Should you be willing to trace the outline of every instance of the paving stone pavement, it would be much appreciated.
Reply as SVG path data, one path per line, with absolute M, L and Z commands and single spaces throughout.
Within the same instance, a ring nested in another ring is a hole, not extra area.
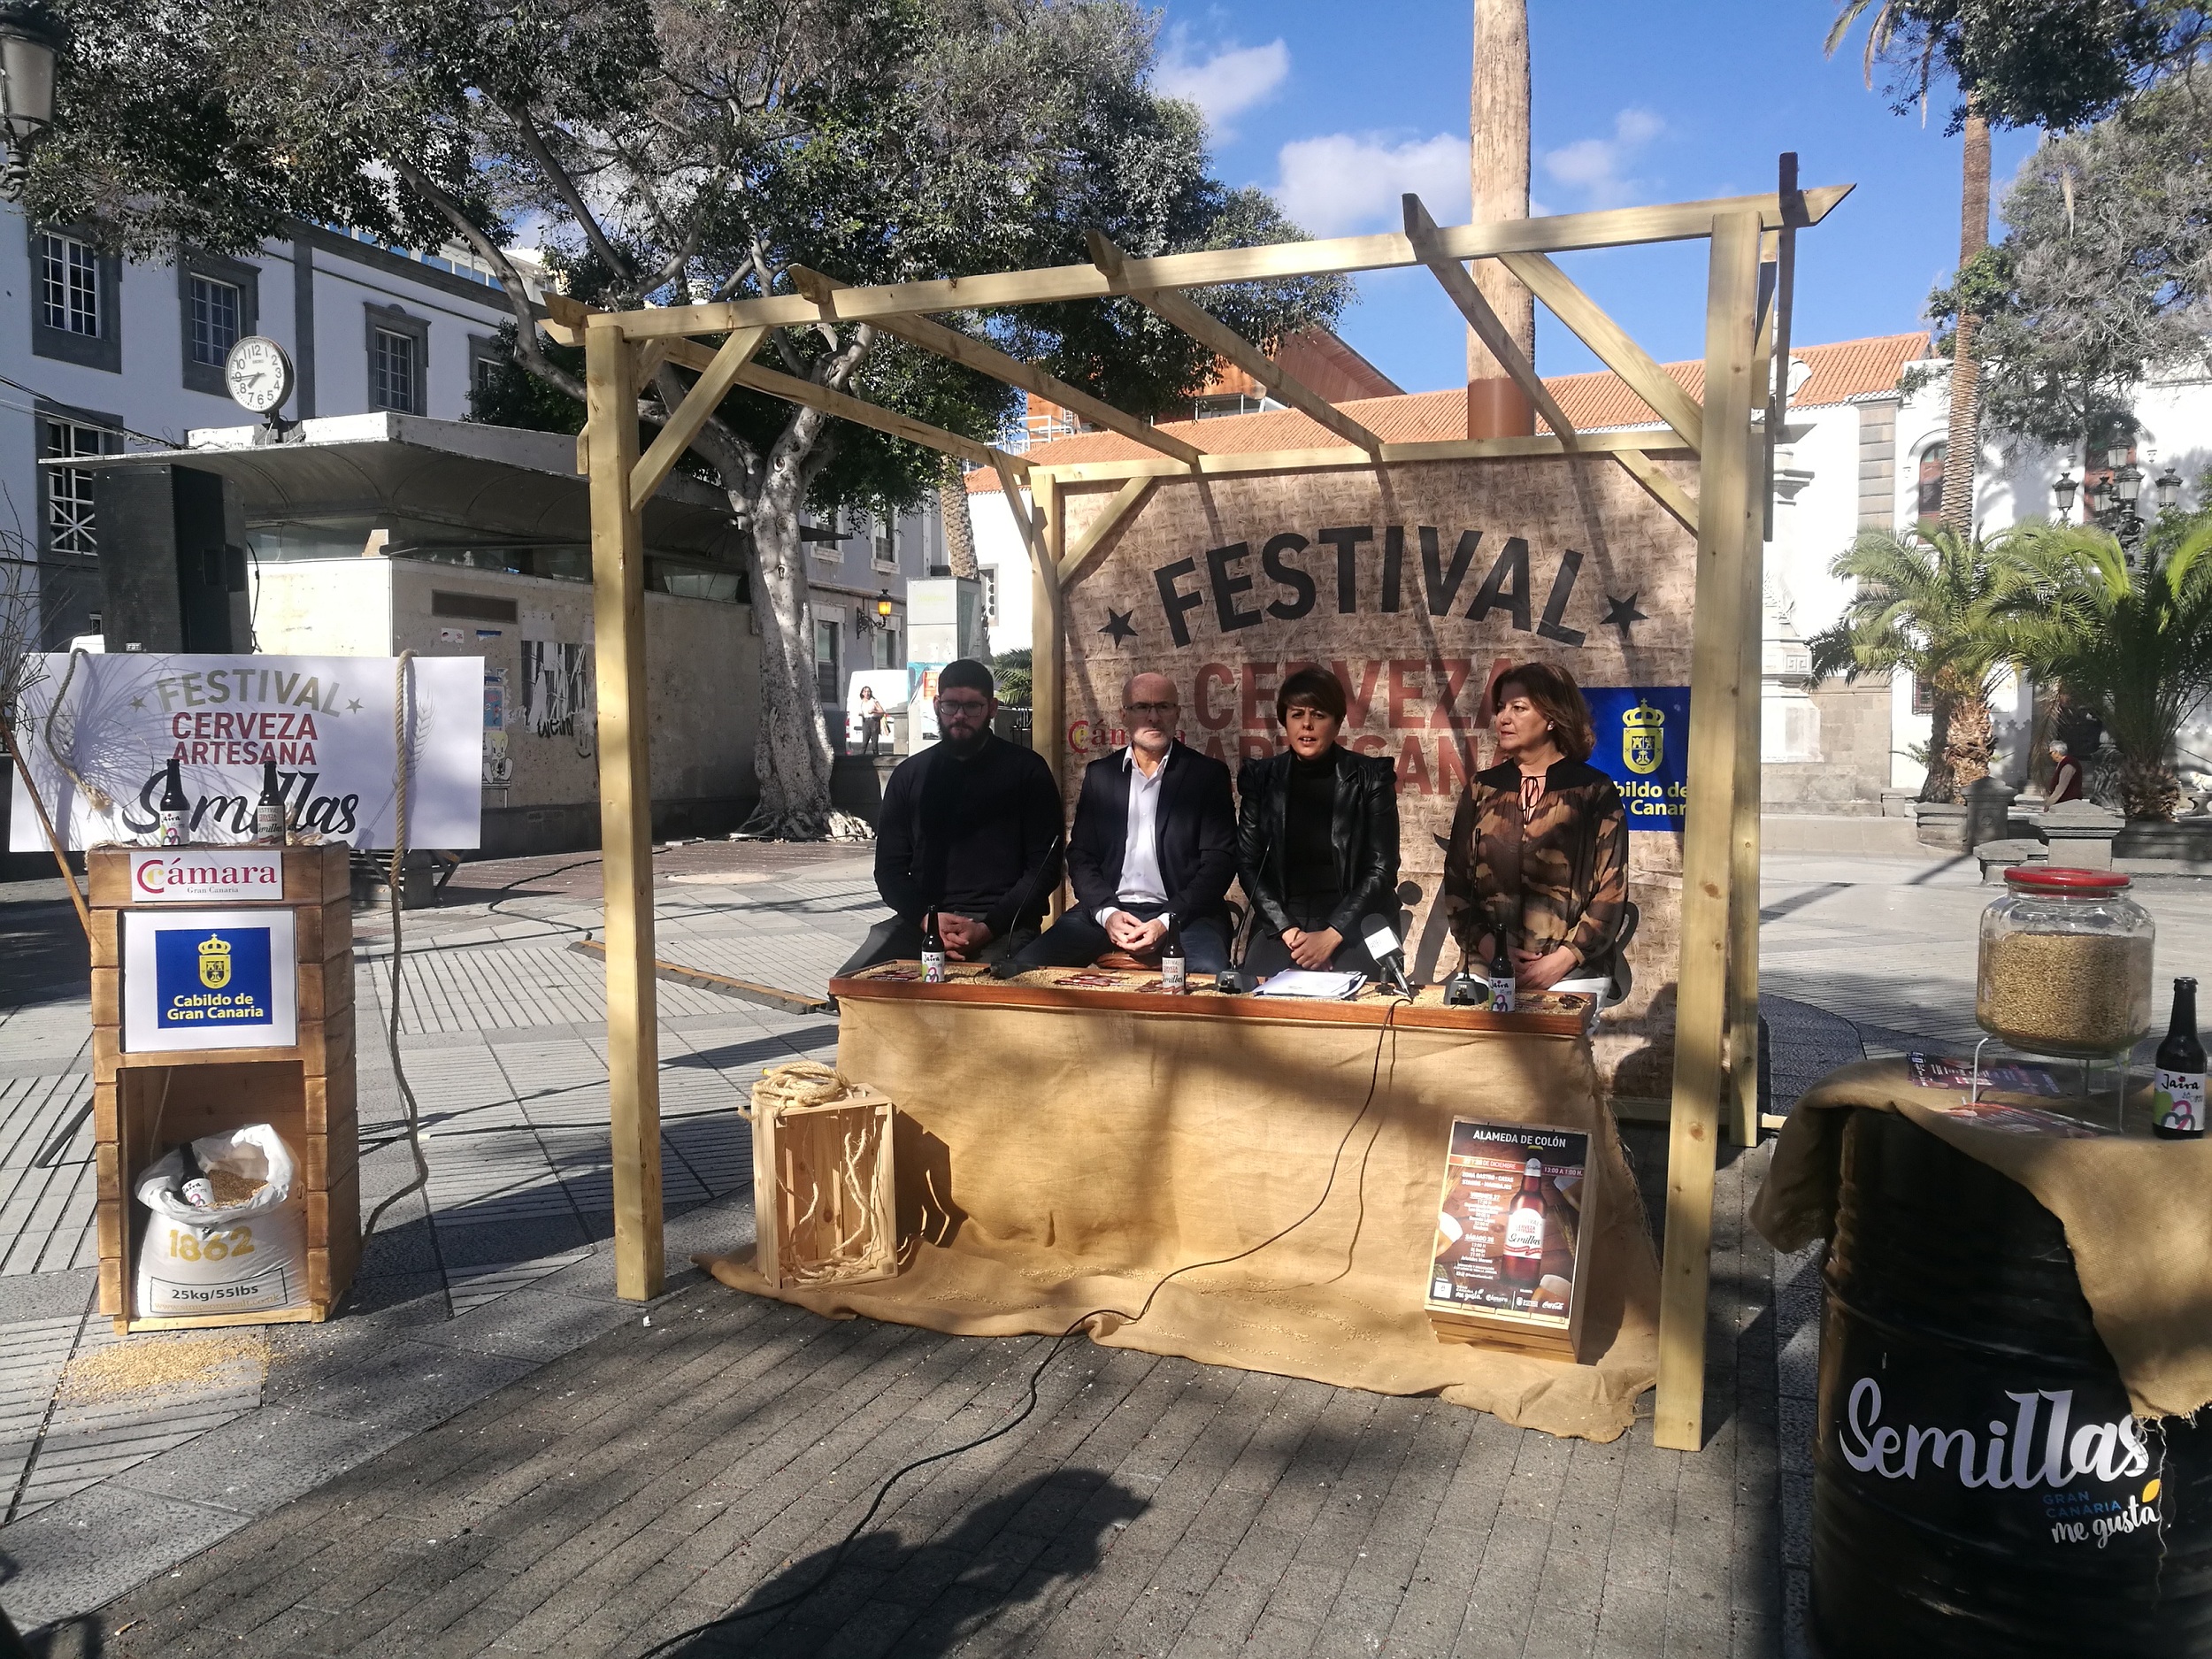
M 410 914 L 399 1044 L 421 1109 L 431 1186 L 393 1209 L 342 1319 L 250 1332 L 157 1397 L 118 1399 L 82 1386 L 113 1340 L 89 1308 L 86 1023 L 81 972 L 70 980 L 65 907 L 0 904 L 0 937 L 45 941 L 42 972 L 1 974 L 0 1150 L 0 1471 L 12 1495 L 0 1534 L 0 1600 L 49 1653 L 638 1653 L 733 1608 L 758 1607 L 810 1584 L 883 1473 L 1007 1420 L 1045 1347 L 824 1321 L 720 1291 L 685 1269 L 652 1314 L 611 1297 L 603 1002 L 597 964 L 568 946 L 598 924 L 591 858 L 468 865 L 448 909 Z M 1765 1150 L 1730 1157 L 1717 1197 L 1707 1448 L 1693 1457 L 1655 1450 L 1644 1426 L 1610 1447 L 1548 1440 L 1463 1409 L 1070 1344 L 1044 1373 L 1038 1412 L 1003 1438 L 909 1478 L 827 1586 L 791 1609 L 675 1644 L 664 1652 L 985 1653 L 1801 1654 L 1819 1257 L 1776 1257 L 1741 1222 Z M 1971 1029 L 1972 921 L 1989 895 L 1954 864 L 1793 856 L 1770 860 L 1762 899 L 1771 1110 L 1862 1047 L 1955 1046 Z M 864 861 L 846 849 L 733 849 L 706 845 L 656 859 L 661 956 L 814 994 L 878 913 Z M 663 1088 L 672 1262 L 749 1237 L 749 1142 L 729 1106 L 766 1064 L 834 1050 L 834 1021 L 663 984 Z M 380 917 L 360 922 L 365 1199 L 373 1203 L 412 1173 L 382 1034 L 390 944 Z M 2163 968 L 2212 941 L 2212 910 L 2194 884 L 2150 883 Z M 1654 1213 L 1665 1157 L 1660 1133 L 1626 1132 Z

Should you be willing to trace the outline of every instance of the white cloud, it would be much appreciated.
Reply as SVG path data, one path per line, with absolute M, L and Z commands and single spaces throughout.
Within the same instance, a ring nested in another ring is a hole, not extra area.
M 1279 180 L 1274 193 L 1288 217 L 1310 234 L 1324 236 L 1375 228 L 1398 228 L 1402 223 L 1401 198 L 1405 192 L 1417 192 L 1439 224 L 1462 223 L 1469 214 L 1469 146 L 1465 137 L 1441 133 L 1429 138 L 1394 142 L 1385 134 L 1337 134 L 1294 141 L 1283 146 L 1279 156 Z
M 1562 186 L 1583 192 L 1592 207 L 1609 207 L 1623 204 L 1638 189 L 1639 180 L 1625 175 L 1624 170 L 1633 156 L 1665 131 L 1663 123 L 1655 114 L 1633 107 L 1621 111 L 1616 117 L 1611 138 L 1586 138 L 1545 153 L 1541 160 L 1545 174 Z
M 1172 30 L 1154 76 L 1156 89 L 1164 95 L 1189 101 L 1198 105 L 1217 140 L 1225 141 L 1234 135 L 1230 126 L 1234 118 L 1268 99 L 1289 75 L 1290 56 L 1285 41 L 1279 38 L 1261 46 L 1243 47 L 1229 42 L 1200 58 L 1193 55 L 1187 28 L 1179 25 Z

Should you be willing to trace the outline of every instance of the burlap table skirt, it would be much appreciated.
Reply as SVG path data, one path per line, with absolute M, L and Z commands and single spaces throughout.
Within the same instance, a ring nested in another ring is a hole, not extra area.
M 1657 1263 L 1610 1114 L 1600 1106 L 1587 1041 L 1578 1035 L 1398 1027 L 1293 1013 L 1207 1013 L 1203 996 L 1171 1013 L 1133 1010 L 1161 1000 L 1068 992 L 1056 1007 L 1004 1006 L 984 987 L 961 987 L 968 1002 L 841 981 L 839 1071 L 897 1102 L 897 1178 L 903 1271 L 895 1279 L 826 1289 L 772 1292 L 746 1253 L 699 1260 L 726 1284 L 842 1318 L 857 1315 L 965 1335 L 1058 1334 L 1081 1317 L 1097 1342 L 1393 1394 L 1432 1394 L 1555 1434 L 1610 1441 L 1626 1430 L 1656 1371 Z M 1603 1214 L 1586 1270 L 1586 1365 L 1438 1339 L 1422 1310 L 1449 1128 L 1455 1116 L 1588 1130 Z M 1315 1208 L 1311 1219 L 1248 1259 L 1174 1279 L 1131 1321 L 1161 1277 L 1179 1265 L 1244 1251 Z
M 1749 1217 L 1777 1249 L 1795 1250 L 1832 1233 L 1847 1108 L 1892 1110 L 2021 1185 L 2061 1221 L 2097 1330 L 2126 1385 L 2136 1414 L 2147 1417 L 2192 1413 L 2212 1401 L 2212 1141 L 2166 1141 L 2148 1138 L 2146 1106 L 2139 1095 L 2129 1102 L 2128 1134 L 2073 1139 L 2007 1132 L 1961 1120 L 1941 1109 L 1962 1102 L 1960 1088 L 1920 1088 L 1902 1058 L 1858 1062 L 1832 1072 L 1802 1097 L 1783 1130 Z M 2005 1094 L 2001 1100 L 2035 1107 L 2063 1106 L 2064 1102 Z

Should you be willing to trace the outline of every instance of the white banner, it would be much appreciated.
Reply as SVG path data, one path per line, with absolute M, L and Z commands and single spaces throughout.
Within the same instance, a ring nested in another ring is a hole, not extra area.
M 30 772 L 68 848 L 153 841 L 167 760 L 179 760 L 196 844 L 250 841 L 265 757 L 274 757 L 285 801 L 299 828 L 370 849 L 393 846 L 397 791 L 394 710 L 399 659 L 362 657 L 176 656 L 133 653 L 83 656 L 47 655 L 43 677 L 22 695 L 17 731 Z M 463 850 L 480 846 L 484 661 L 479 657 L 414 657 L 408 664 L 408 845 Z M 42 850 L 38 822 L 19 775 L 11 808 L 10 850 Z

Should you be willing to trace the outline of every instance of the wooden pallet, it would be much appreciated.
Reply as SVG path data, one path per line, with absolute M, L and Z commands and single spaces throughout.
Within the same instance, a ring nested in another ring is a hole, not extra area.
M 360 1256 L 352 945 L 348 847 L 336 843 L 283 849 L 283 897 L 266 907 L 293 910 L 298 1010 L 296 1040 L 291 1047 L 127 1053 L 123 1049 L 122 914 L 134 909 L 174 915 L 179 906 L 134 906 L 129 900 L 129 847 L 94 848 L 87 856 L 92 926 L 92 997 L 99 1307 L 119 1333 L 324 1320 L 349 1286 Z M 132 1194 L 140 1173 L 171 1148 L 187 1141 L 256 1123 L 270 1123 L 298 1156 L 307 1244 L 305 1304 L 272 1311 L 139 1318 L 132 1309 L 133 1268 L 145 1213 Z M 245 901 L 225 899 L 206 908 L 258 908 Z

